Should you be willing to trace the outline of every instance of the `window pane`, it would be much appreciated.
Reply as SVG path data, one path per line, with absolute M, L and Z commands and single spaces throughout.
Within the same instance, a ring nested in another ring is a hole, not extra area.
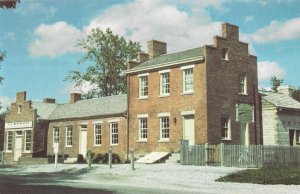
M 8 131 L 7 134 L 7 143 L 6 150 L 8 151 L 12 151 L 13 136 L 13 132 L 12 131 Z
M 148 96 L 148 76 L 143 76 L 141 77 L 140 78 L 140 96 Z
M 111 144 L 118 144 L 118 123 L 113 122 L 115 123 L 110 123 L 111 137 Z
M 140 118 L 139 121 L 139 139 L 147 139 L 147 118 Z
M 26 130 L 25 133 L 25 151 L 30 151 L 31 149 L 31 131 L 30 130 Z
M 194 86 L 193 83 L 194 82 L 193 77 L 193 70 L 192 68 L 190 69 L 185 69 L 184 72 L 184 91 L 193 91 Z
M 160 125 L 161 135 L 161 139 L 168 139 L 169 137 L 169 117 L 161 117 L 160 120 Z
M 94 145 L 101 145 L 101 135 L 102 131 L 101 130 L 102 126 L 101 124 L 97 124 L 95 125 L 94 126 Z
M 161 94 L 169 94 L 169 89 L 170 85 L 169 78 L 169 73 L 162 73 L 161 76 Z
M 53 143 L 59 143 L 59 128 L 58 127 L 54 127 L 53 130 Z
M 66 145 L 68 146 L 72 146 L 72 127 L 71 126 L 67 126 L 66 129 Z
M 227 118 L 222 117 L 221 119 L 221 123 L 222 129 L 221 127 L 222 138 L 229 138 L 229 126 L 228 122 L 229 124 L 229 119 Z

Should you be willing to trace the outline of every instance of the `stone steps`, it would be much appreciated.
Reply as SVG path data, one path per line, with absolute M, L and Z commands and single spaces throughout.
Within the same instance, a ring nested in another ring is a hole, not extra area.
M 166 163 L 179 163 L 180 161 L 180 153 L 172 153 L 170 157 L 166 160 Z
M 77 158 L 69 158 L 71 157 L 68 158 L 64 160 L 64 164 L 72 164 L 77 162 Z

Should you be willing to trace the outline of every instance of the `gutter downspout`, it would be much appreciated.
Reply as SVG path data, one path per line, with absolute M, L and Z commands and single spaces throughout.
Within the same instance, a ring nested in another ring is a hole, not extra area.
M 129 158 L 129 110 L 130 94 L 130 76 L 131 75 L 127 74 L 127 155 L 126 159 L 128 162 Z
M 257 115 L 257 111 L 256 113 L 257 109 L 257 107 L 256 100 L 257 102 L 256 97 L 256 86 L 254 83 L 253 88 L 253 92 L 254 108 L 254 127 L 255 141 L 255 145 L 257 145 L 257 117 L 256 119 Z

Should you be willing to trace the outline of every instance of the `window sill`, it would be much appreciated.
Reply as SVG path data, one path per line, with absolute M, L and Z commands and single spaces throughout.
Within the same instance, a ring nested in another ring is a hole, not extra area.
M 22 153 L 30 154 L 32 152 L 30 151 L 25 151 Z
M 246 93 L 239 93 L 239 95 L 248 96 L 248 94 Z
M 137 140 L 137 143 L 147 143 L 149 141 L 145 140 Z
M 143 100 L 148 99 L 148 96 L 144 96 L 142 97 L 138 97 L 138 100 Z
M 227 61 L 228 63 L 229 59 L 223 58 L 222 58 L 220 59 L 223 61 Z
M 5 153 L 12 153 L 12 151 L 7 151 L 6 149 Z
M 73 146 L 71 145 L 66 145 L 65 147 L 69 148 Z
M 163 94 L 158 97 L 160 98 L 169 97 L 171 95 L 169 94 Z
M 101 147 L 103 145 L 94 145 L 94 147 Z
M 157 142 L 159 143 L 169 143 L 170 142 L 169 139 L 162 139 Z
M 229 138 L 222 138 L 222 141 L 231 141 L 233 139 Z
M 188 91 L 181 93 L 181 95 L 189 95 L 194 94 L 194 91 Z
M 110 144 L 110 146 L 118 146 L 118 144 Z

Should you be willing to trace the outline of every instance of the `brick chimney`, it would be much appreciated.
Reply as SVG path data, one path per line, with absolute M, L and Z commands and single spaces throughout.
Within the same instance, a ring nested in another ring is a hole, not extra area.
M 19 103 L 24 103 L 22 102 L 26 101 L 26 91 L 22 91 L 24 92 L 18 92 L 16 95 L 16 102 Z
M 128 61 L 127 64 L 127 70 L 129 70 L 140 64 L 139 62 L 135 61 Z
M 149 57 L 149 59 L 152 59 L 157 57 L 163 54 L 166 54 L 167 52 L 167 43 L 158 41 L 156 40 L 151 40 L 147 42 L 148 51 Z
M 137 61 L 140 63 L 142 63 L 148 60 L 149 60 L 149 54 L 148 53 L 140 52 L 139 52 L 137 57 Z
M 56 100 L 52 98 L 46 98 L 42 101 L 45 103 L 55 103 Z
M 81 100 L 81 94 L 79 93 L 71 93 L 70 98 L 70 103 L 73 104 L 80 100 Z
M 283 94 L 290 96 L 291 96 L 293 91 L 294 91 L 294 88 L 292 86 L 286 85 L 282 85 L 284 86 L 280 86 L 277 88 L 277 92 Z
M 227 23 L 223 23 L 222 26 L 222 37 L 228 39 L 233 40 L 237 40 L 238 42 L 239 38 L 239 27 L 235 25 Z

